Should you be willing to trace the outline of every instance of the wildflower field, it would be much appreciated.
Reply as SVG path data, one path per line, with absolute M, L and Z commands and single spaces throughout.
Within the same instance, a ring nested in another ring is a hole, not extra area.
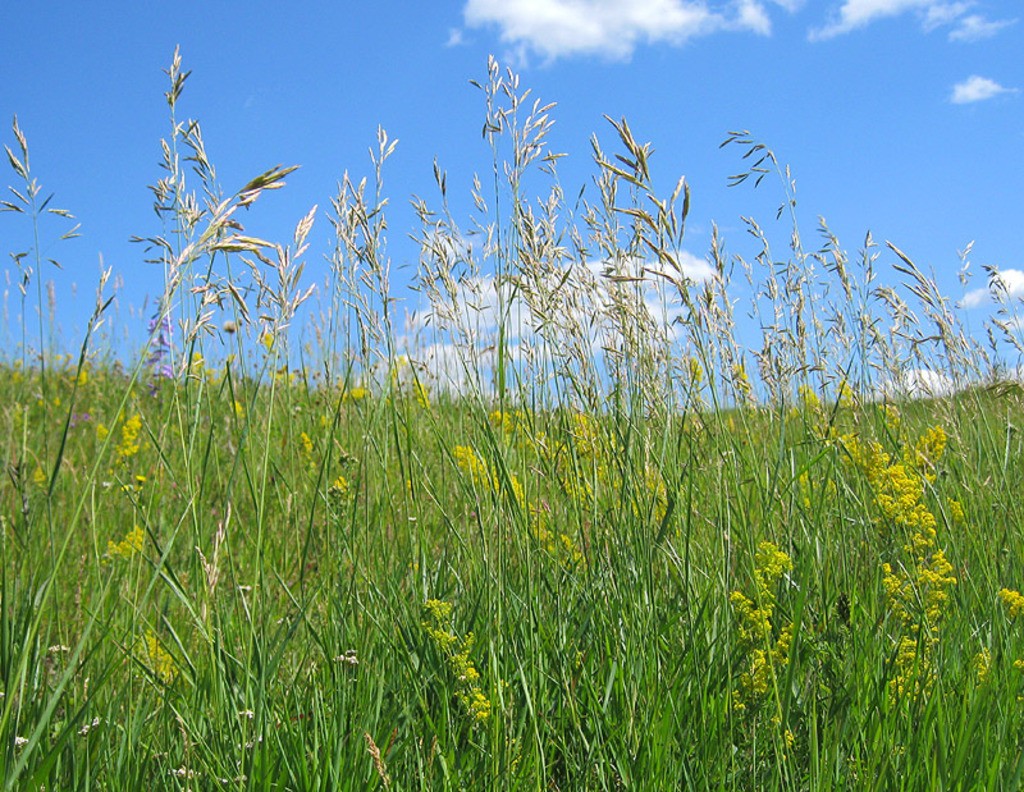
M 1015 789 L 1024 773 L 1024 516 L 1019 495 L 1024 471 L 1024 388 L 1000 374 L 999 349 L 1016 350 L 1012 316 L 994 319 L 985 348 L 964 331 L 951 305 L 905 252 L 868 241 L 853 261 L 823 225 L 811 251 L 801 241 L 789 175 L 767 148 L 742 135 L 729 136 L 748 169 L 736 181 L 778 180 L 790 225 L 783 262 L 756 221 L 746 223 L 764 251 L 750 262 L 732 259 L 717 235 L 708 256 L 710 276 L 695 281 L 678 262 L 690 194 L 683 181 L 668 199 L 654 195 L 647 154 L 624 120 L 612 123 L 616 154 L 594 143 L 595 179 L 587 200 L 565 201 L 546 142 L 550 111 L 493 62 L 482 84 L 495 185 L 473 187 L 476 214 L 464 228 L 448 209 L 445 173 L 437 166 L 437 201 L 417 199 L 421 314 L 404 325 L 394 314 L 382 173 L 394 144 L 381 132 L 368 181 L 345 178 L 327 212 L 310 211 L 284 246 L 243 228 L 241 210 L 282 186 L 289 168 L 272 168 L 231 195 L 220 190 L 197 123 L 177 118 L 186 75 L 177 56 L 168 71 L 171 126 L 153 199 L 166 231 L 139 244 L 163 268 L 165 289 L 138 358 L 118 361 L 102 348 L 109 284 L 102 282 L 82 349 L 54 351 L 46 329 L 40 255 L 16 256 L 27 304 L 21 346 L 0 364 L 0 434 L 5 475 L 0 490 L 0 772 L 6 789 L 540 789 Z M 53 213 L 29 165 L 29 142 L 15 122 L 5 221 L 37 227 Z M 311 229 L 326 216 L 336 245 L 326 252 L 332 279 L 314 292 L 303 276 Z M 739 340 L 734 287 L 748 283 L 757 343 Z

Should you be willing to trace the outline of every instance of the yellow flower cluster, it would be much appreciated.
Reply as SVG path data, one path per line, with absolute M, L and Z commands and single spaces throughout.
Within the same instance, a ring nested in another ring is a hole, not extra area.
M 547 552 L 560 557 L 567 566 L 574 566 L 584 562 L 584 556 L 572 538 L 565 533 L 555 534 L 547 526 L 547 511 L 527 502 L 522 485 L 514 473 L 508 472 L 507 477 L 512 499 L 528 516 L 530 532 L 534 538 Z M 496 495 L 501 495 L 501 478 L 496 467 L 490 464 L 470 446 L 456 446 L 453 450 L 453 456 L 457 465 L 469 478 L 476 489 Z
M 777 584 L 784 574 L 792 568 L 791 558 L 772 543 L 765 541 L 758 546 L 754 561 L 755 596 L 749 597 L 738 589 L 732 592 L 729 599 L 738 620 L 739 641 L 745 653 L 745 669 L 740 675 L 740 689 L 734 693 L 733 707 L 740 712 L 763 699 L 772 687 L 778 669 L 788 663 L 794 625 L 790 624 L 781 629 L 774 641 L 772 619 L 775 609 Z
M 735 364 L 732 368 L 732 379 L 731 383 L 741 401 L 749 403 L 753 403 L 753 389 L 744 365 L 740 364 Z
M 568 568 L 579 566 L 585 563 L 585 558 L 581 550 L 570 536 L 564 533 L 555 534 L 547 526 L 547 516 L 545 512 L 531 506 L 530 519 L 530 531 L 535 540 L 552 556 L 561 557 L 563 565 Z
M 568 419 L 568 434 L 572 440 L 554 444 L 543 431 L 535 434 L 529 430 L 527 418 L 521 410 L 491 412 L 490 419 L 493 425 L 501 429 L 504 435 L 512 439 L 517 449 L 527 454 L 534 455 L 553 472 L 565 497 L 585 508 L 591 508 L 595 497 L 593 481 L 603 484 L 608 480 L 608 470 L 603 449 L 605 440 L 600 425 L 594 418 L 582 413 L 572 413 Z
M 842 418 L 833 405 L 827 405 L 811 385 L 805 383 L 798 386 L 796 405 L 789 410 L 789 418 L 794 421 L 798 421 L 817 438 L 829 444 L 833 444 L 839 435 L 837 425 Z M 837 391 L 837 406 L 847 412 L 857 406 L 856 395 L 847 383 L 842 382 Z
M 929 428 L 912 446 L 905 447 L 901 461 L 897 462 L 876 442 L 863 443 L 854 435 L 844 435 L 842 441 L 855 465 L 862 470 L 872 487 L 876 504 L 884 517 L 892 526 L 904 529 L 908 538 L 904 548 L 909 558 L 907 563 L 895 567 L 888 563 L 883 564 L 883 584 L 890 610 L 901 631 L 893 664 L 894 674 L 890 682 L 891 693 L 896 696 L 923 694 L 930 690 L 934 675 L 933 662 L 944 608 L 957 581 L 953 567 L 937 544 L 937 519 L 924 502 L 925 484 L 935 480 L 936 467 L 947 445 L 947 435 L 940 426 Z
M 936 426 L 927 430 L 912 447 L 904 450 L 902 461 L 896 463 L 877 441 L 862 442 L 854 433 L 843 435 L 840 439 L 854 465 L 864 473 L 874 492 L 875 501 L 885 519 L 895 526 L 907 529 L 910 534 L 910 544 L 906 549 L 912 554 L 919 554 L 935 544 L 937 520 L 923 501 L 925 484 L 935 481 L 935 469 L 943 454 L 948 438 L 941 427 Z
M 116 543 L 112 541 L 108 541 L 107 552 L 107 557 L 114 558 L 129 559 L 142 550 L 145 543 L 145 533 L 141 527 L 135 526 L 122 540 Z
M 343 392 L 342 399 L 345 402 L 356 402 L 361 401 L 369 397 L 370 393 L 366 388 L 358 386 L 346 390 Z
M 140 444 L 139 437 L 142 427 L 142 422 L 140 414 L 135 414 L 127 419 L 122 425 L 121 430 L 121 440 L 116 449 L 117 462 L 127 463 L 128 460 L 138 454 L 140 450 Z
M 926 430 L 924 434 L 919 438 L 912 451 L 907 456 L 907 462 L 923 474 L 927 481 L 935 482 L 935 468 L 942 457 L 948 442 L 948 436 L 941 426 L 935 426 Z
M 804 509 L 808 510 L 812 509 L 813 503 L 812 498 L 815 488 L 820 485 L 813 484 L 808 471 L 804 471 L 798 478 L 798 485 L 800 502 Z M 827 496 L 827 501 L 834 501 L 838 496 L 838 490 L 834 480 L 828 479 L 824 484 L 824 489 Z
M 330 486 L 328 493 L 329 498 L 337 505 L 342 505 L 348 502 L 351 497 L 351 487 L 348 481 L 343 475 L 339 475 Z
M 413 391 L 417 403 L 423 410 L 429 410 L 431 405 L 430 404 L 429 391 L 425 384 L 420 380 L 416 379 L 413 386 Z
M 900 411 L 893 405 L 886 404 L 882 406 L 882 410 L 886 426 L 893 434 L 900 431 L 902 420 Z
M 172 655 L 164 649 L 156 635 L 152 630 L 147 630 L 141 643 L 138 654 L 141 662 L 157 679 L 165 684 L 171 684 L 177 675 L 178 670 Z
M 852 409 L 858 406 L 858 400 L 857 395 L 847 381 L 840 384 L 837 395 L 838 399 L 838 403 L 841 408 L 848 409 Z
M 444 657 L 449 669 L 457 681 L 456 698 L 465 709 L 472 722 L 479 723 L 486 721 L 491 715 L 491 703 L 482 690 L 480 674 L 469 657 L 475 642 L 475 636 L 471 633 L 460 639 L 453 630 L 451 622 L 453 606 L 450 602 L 430 599 L 424 605 L 425 618 L 421 625 L 431 640 Z
M 922 620 L 933 633 L 941 622 L 943 607 L 948 600 L 951 587 L 957 583 L 953 568 L 941 550 L 936 550 L 928 556 L 919 559 L 915 570 L 916 574 L 913 579 L 904 569 L 895 570 L 890 563 L 883 564 L 883 581 L 891 611 L 914 632 L 918 632 Z
M 978 683 L 983 684 L 989 680 L 992 661 L 991 651 L 984 647 L 975 657 L 975 665 L 977 673 Z
M 666 486 L 662 477 L 658 470 L 652 466 L 647 465 L 644 472 L 644 485 L 649 502 L 652 506 L 651 515 L 655 524 L 660 524 L 665 518 L 668 508 L 668 495 Z M 638 506 L 634 504 L 634 513 L 641 511 Z
M 511 440 L 520 451 L 545 459 L 549 456 L 549 452 L 546 435 L 542 432 L 535 435 L 529 430 L 529 420 L 523 411 L 517 410 L 495 410 L 490 413 L 489 420 L 494 427 L 500 430 L 503 435 Z
M 471 446 L 455 446 L 452 453 L 457 466 L 468 475 L 474 487 L 479 490 L 497 495 L 501 493 L 501 478 L 497 468 L 489 464 Z M 514 474 L 508 473 L 508 481 L 513 500 L 521 507 L 525 507 L 525 495 L 521 484 Z
M 696 386 L 700 386 L 704 379 L 704 371 L 700 361 L 696 356 L 690 356 L 687 363 L 689 374 L 689 378 L 692 384 Z
M 1024 596 L 1019 591 L 1003 588 L 998 592 L 998 596 L 1007 608 L 1010 618 L 1014 619 L 1024 613 Z
M 800 403 L 805 410 L 812 411 L 820 411 L 822 407 L 820 398 L 811 386 L 807 384 L 801 384 L 798 389 L 798 395 Z

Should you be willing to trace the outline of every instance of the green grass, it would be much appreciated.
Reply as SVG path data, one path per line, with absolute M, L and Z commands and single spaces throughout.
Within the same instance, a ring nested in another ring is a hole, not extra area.
M 289 169 L 274 168 L 222 200 L 197 126 L 173 121 L 184 80 L 178 59 L 169 71 L 172 120 L 164 180 L 154 189 L 166 236 L 149 240 L 167 275 L 157 320 L 173 319 L 178 338 L 166 349 L 154 331 L 139 361 L 111 362 L 92 334 L 76 357 L 55 354 L 47 328 L 22 326 L 22 359 L 0 364 L 0 439 L 5 470 L 0 495 L 0 774 L 7 789 L 967 789 L 1018 788 L 1024 768 L 1024 628 L 1012 603 L 1024 577 L 1022 506 L 1024 395 L 1019 387 L 972 385 L 944 398 L 879 398 L 876 383 L 925 362 L 959 381 L 990 363 L 964 336 L 934 286 L 900 253 L 901 288 L 878 290 L 871 244 L 855 268 L 834 242 L 805 254 L 794 224 L 787 265 L 755 261 L 765 331 L 756 351 L 737 344 L 722 241 L 709 253 L 718 277 L 696 285 L 675 268 L 689 196 L 682 183 L 670 200 L 653 195 L 647 157 L 624 121 L 615 125 L 623 153 L 607 157 L 595 143 L 598 201 L 576 206 L 577 234 L 561 226 L 561 192 L 530 212 L 524 184 L 550 174 L 557 158 L 545 156 L 546 113 L 492 64 L 485 90 L 496 174 L 488 246 L 476 253 L 447 211 L 419 203 L 424 253 L 418 284 L 433 310 L 432 341 L 447 340 L 467 379 L 451 390 L 394 330 L 380 173 L 393 144 L 381 133 L 371 188 L 346 179 L 331 209 L 337 243 L 313 346 L 289 347 L 307 293 L 300 268 L 314 214 L 300 222 L 290 247 L 270 245 L 240 228 L 234 211 L 281 184 Z M 488 263 L 497 274 L 498 330 L 484 341 L 474 336 L 464 308 Z M 668 336 L 644 307 L 654 283 L 669 287 L 681 335 Z M 46 223 L 38 190 L 21 188 L 17 208 L 37 233 Z M 25 139 L 17 130 L 14 174 L 32 186 Z M 737 140 L 761 157 L 751 174 L 776 168 L 771 153 L 745 137 Z M 597 280 L 584 265 L 600 253 L 615 266 Z M 43 260 L 32 253 L 16 260 L 38 284 Z M 158 378 L 147 359 L 156 350 L 177 372 Z M 97 331 L 107 308 L 101 296 L 89 331 Z M 517 345 L 533 322 L 531 354 Z M 185 176 L 202 186 L 192 203 Z

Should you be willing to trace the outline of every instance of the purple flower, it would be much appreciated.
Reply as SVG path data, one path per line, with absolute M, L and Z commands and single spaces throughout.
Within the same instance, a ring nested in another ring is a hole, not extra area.
M 168 379 L 173 378 L 174 374 L 173 366 L 169 362 L 172 344 L 172 324 L 169 314 L 162 317 L 159 309 L 149 321 L 147 327 L 150 338 L 150 353 L 146 363 L 152 370 L 154 379 L 164 378 Z

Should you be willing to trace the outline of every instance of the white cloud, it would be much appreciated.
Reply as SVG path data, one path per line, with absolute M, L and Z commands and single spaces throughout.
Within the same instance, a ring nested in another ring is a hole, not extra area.
M 678 262 L 682 268 L 683 274 L 692 280 L 699 282 L 703 282 L 711 280 L 715 273 L 714 270 L 706 258 L 700 258 L 693 254 L 686 251 L 680 251 L 676 257 Z
M 969 309 L 978 307 L 988 302 L 990 298 L 990 293 L 988 288 L 980 288 L 968 291 L 958 303 L 960 307 Z
M 1003 303 L 1016 299 L 1024 298 L 1024 271 L 1010 268 L 1004 270 L 992 271 L 989 286 L 969 291 L 959 303 L 963 308 L 975 308 L 992 301 Z
M 449 35 L 445 45 L 448 48 L 460 46 L 464 43 L 464 39 L 462 30 L 458 28 L 451 28 L 449 31 Z
M 956 391 L 956 386 L 953 380 L 946 374 L 925 368 L 917 368 L 904 371 L 881 383 L 874 389 L 874 399 L 909 397 L 914 398 L 934 398 L 949 395 Z
M 951 3 L 938 3 L 930 4 L 924 11 L 923 26 L 926 31 L 930 31 L 942 26 L 952 24 L 970 9 L 972 2 L 953 2 Z
M 828 39 L 864 27 L 881 18 L 896 16 L 911 10 L 923 10 L 932 5 L 937 5 L 931 0 L 844 0 L 835 18 L 823 27 L 812 30 L 810 36 L 814 40 Z
M 761 35 L 769 35 L 771 31 L 771 21 L 764 6 L 756 0 L 740 0 L 737 7 L 737 28 L 750 30 Z
M 1014 93 L 1016 89 L 1005 87 L 990 79 L 976 75 L 972 76 L 954 86 L 950 99 L 951 103 L 962 104 L 982 101 L 993 98 L 1004 93 Z
M 973 0 L 960 0 L 952 2 L 945 0 L 843 0 L 842 4 L 825 25 L 811 30 L 809 36 L 810 40 L 822 40 L 831 38 L 863 28 L 881 19 L 893 17 L 912 12 L 918 16 L 925 31 L 930 31 L 938 27 L 956 23 L 974 5 Z
M 988 20 L 979 15 L 969 15 L 959 20 L 959 24 L 949 34 L 949 41 L 974 42 L 992 37 L 1004 28 L 1014 24 L 1017 20 Z
M 713 9 L 702 0 L 467 0 L 463 11 L 467 27 L 499 26 L 501 40 L 520 51 L 531 50 L 550 60 L 565 56 L 594 54 L 613 59 L 629 59 L 638 44 L 646 42 L 680 44 L 692 38 L 722 30 L 746 30 L 761 34 L 770 33 L 770 19 L 761 0 L 732 0 Z M 793 0 L 783 0 L 777 4 L 788 9 L 794 6 Z

